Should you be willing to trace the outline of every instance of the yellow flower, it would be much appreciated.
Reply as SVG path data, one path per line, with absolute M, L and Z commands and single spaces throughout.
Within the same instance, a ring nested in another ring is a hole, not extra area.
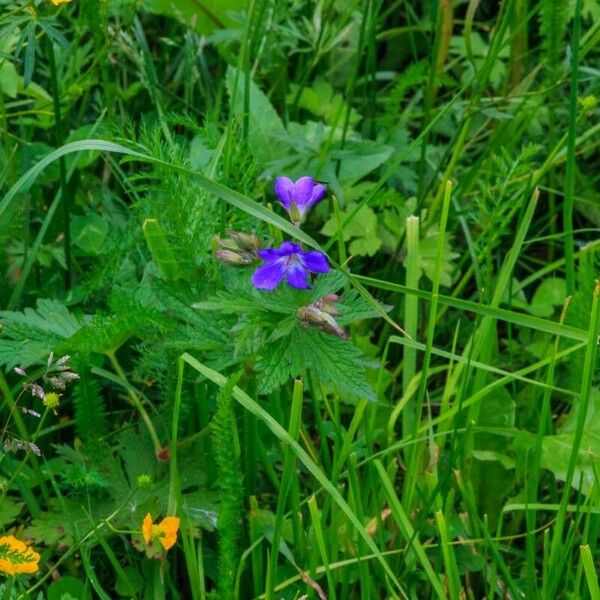
M 142 529 L 142 535 L 147 546 L 154 540 L 158 540 L 163 547 L 167 550 L 171 548 L 176 542 L 177 534 L 179 527 L 180 519 L 176 517 L 166 517 L 158 524 L 153 524 L 151 515 L 148 513 L 143 520 Z
M 40 555 L 29 547 L 24 543 L 11 535 L 9 536 L 0 537 L 0 572 L 9 575 L 15 575 L 21 573 L 35 573 L 39 568 L 38 563 L 40 559 Z
M 63 3 L 67 3 L 71 1 L 72 0 L 51 0 L 51 1 L 53 5 L 57 6 Z
M 42 402 L 44 406 L 55 411 L 55 409 L 59 406 L 60 400 L 60 395 L 54 392 L 46 393 Z

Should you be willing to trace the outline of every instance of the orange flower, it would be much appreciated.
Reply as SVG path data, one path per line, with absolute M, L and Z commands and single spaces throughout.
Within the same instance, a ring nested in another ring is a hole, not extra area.
M 59 4 L 71 2 L 71 0 L 51 0 L 52 4 L 56 6 L 61 5 Z
M 180 523 L 180 519 L 176 517 L 166 517 L 158 524 L 153 524 L 151 515 L 148 513 L 143 520 L 142 529 L 142 534 L 146 545 L 150 545 L 153 540 L 158 540 L 165 550 L 169 549 L 176 543 L 177 535 Z
M 29 547 L 24 543 L 11 535 L 9 536 L 0 537 L 0 572 L 9 575 L 15 575 L 21 573 L 35 573 L 39 568 L 38 563 L 40 559 L 40 555 Z

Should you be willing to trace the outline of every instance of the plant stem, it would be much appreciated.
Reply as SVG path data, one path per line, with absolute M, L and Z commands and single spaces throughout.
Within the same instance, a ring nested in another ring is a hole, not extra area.
M 72 267 L 70 241 L 70 203 L 67 191 L 67 185 L 66 162 L 64 156 L 59 157 L 59 173 L 61 189 L 61 194 L 63 221 L 63 240 L 66 268 L 64 279 L 65 290 L 69 290 L 71 286 L 72 272 Z M 56 64 L 56 60 L 53 45 L 51 39 L 46 39 L 46 50 L 50 71 L 52 90 L 55 121 L 55 135 L 57 148 L 62 146 L 64 141 L 60 103 L 60 94 Z
M 563 206 L 563 226 L 567 292 L 570 296 L 575 290 L 575 272 L 573 224 L 574 191 L 575 179 L 575 155 L 576 133 L 576 113 L 578 78 L 579 42 L 581 27 L 581 0 L 577 0 L 575 10 L 571 55 L 571 81 L 569 103 L 569 118 L 565 182 L 565 194 Z

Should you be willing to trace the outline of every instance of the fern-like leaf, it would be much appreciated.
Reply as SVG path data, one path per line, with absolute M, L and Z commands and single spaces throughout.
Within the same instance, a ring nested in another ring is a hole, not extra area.
M 212 438 L 216 462 L 219 470 L 218 483 L 220 491 L 220 506 L 218 523 L 219 541 L 219 578 L 218 589 L 220 598 L 234 598 L 233 585 L 239 561 L 240 528 L 243 511 L 243 489 L 240 462 L 240 450 L 232 398 L 233 389 L 240 377 L 240 374 L 232 376 L 217 398 L 217 409 L 211 425 Z
M 108 428 L 104 400 L 101 394 L 101 388 L 99 382 L 93 378 L 89 370 L 80 373 L 80 378 L 73 390 L 73 395 L 75 407 L 75 425 L 77 434 L 85 444 L 93 446 L 105 435 L 108 433 Z

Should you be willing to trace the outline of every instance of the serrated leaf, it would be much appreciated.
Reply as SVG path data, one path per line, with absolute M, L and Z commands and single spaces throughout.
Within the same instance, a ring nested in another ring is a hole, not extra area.
M 341 314 L 336 319 L 339 324 L 343 326 L 350 323 L 362 320 L 381 317 L 381 313 L 375 310 L 372 304 L 354 290 L 351 290 L 342 296 L 341 300 L 336 303 L 336 307 Z M 381 308 L 387 312 L 391 311 L 391 306 L 381 304 Z
M 45 360 L 54 349 L 58 343 L 71 337 L 81 328 L 81 324 L 62 303 L 54 300 L 40 299 L 37 304 L 37 310 L 28 307 L 22 312 L 4 311 L 0 312 L 0 320 L 1 330 L 4 336 L 11 339 L 0 339 L 0 364 L 4 364 L 9 368 L 19 365 L 23 367 Z
M 291 358 L 292 362 L 312 368 L 322 381 L 331 385 L 339 391 L 348 393 L 354 397 L 375 401 L 377 396 L 365 379 L 365 367 L 362 355 L 358 349 L 350 343 L 330 334 L 324 333 L 311 328 L 305 329 L 298 327 L 292 336 L 293 354 Z
M 292 362 L 289 349 L 290 343 L 289 336 L 273 344 L 269 345 L 263 359 L 257 366 L 259 373 L 257 377 L 258 385 L 257 389 L 259 394 L 267 394 L 280 387 L 296 374 L 296 369 Z
M 268 393 L 279 387 L 291 378 L 303 375 L 307 369 L 311 369 L 322 382 L 342 393 L 346 393 L 355 398 L 361 398 L 374 401 L 377 397 L 365 377 L 365 365 L 361 352 L 349 342 L 330 334 L 324 333 L 312 328 L 305 329 L 297 325 L 290 336 L 275 344 L 268 345 L 263 351 L 263 358 L 259 363 L 259 393 Z

